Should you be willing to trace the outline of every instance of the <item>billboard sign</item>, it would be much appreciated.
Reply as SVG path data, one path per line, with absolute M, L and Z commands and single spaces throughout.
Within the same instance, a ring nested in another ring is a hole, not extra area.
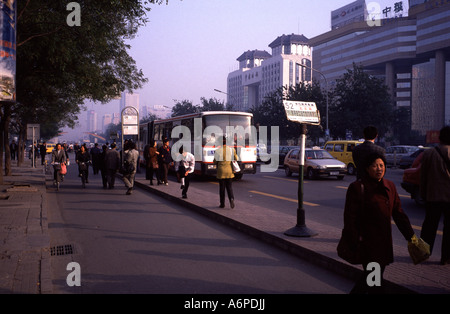
M 15 85 L 16 65 L 16 10 L 17 0 L 0 0 L 0 22 L 1 28 L 0 37 L 0 101 L 15 101 L 16 97 Z

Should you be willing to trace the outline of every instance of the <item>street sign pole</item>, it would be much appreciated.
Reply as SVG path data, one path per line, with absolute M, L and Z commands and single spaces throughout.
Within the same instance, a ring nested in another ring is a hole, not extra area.
M 301 124 L 300 145 L 299 168 L 298 191 L 298 197 L 297 220 L 297 225 L 287 231 L 283 234 L 290 236 L 303 237 L 311 237 L 317 235 L 317 233 L 307 227 L 305 221 L 305 211 L 303 207 L 303 186 L 304 168 L 305 152 L 305 148 L 307 128 L 307 124 Z
M 316 107 L 315 103 L 308 102 L 286 101 L 284 103 L 285 110 L 288 120 L 301 124 L 300 144 L 299 167 L 298 192 L 297 222 L 295 226 L 284 232 L 284 234 L 288 236 L 303 237 L 311 237 L 317 235 L 318 233 L 308 228 L 305 222 L 305 211 L 303 207 L 303 180 L 304 174 L 305 152 L 307 128 L 307 124 L 316 125 L 320 125 L 320 114 Z

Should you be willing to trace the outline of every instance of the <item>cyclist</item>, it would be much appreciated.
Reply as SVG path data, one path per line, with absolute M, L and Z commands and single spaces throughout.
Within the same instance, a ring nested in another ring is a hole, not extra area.
M 88 176 L 89 170 L 88 172 L 90 161 L 91 163 L 91 158 L 89 153 L 87 150 L 85 145 L 82 145 L 76 155 L 76 162 L 78 165 L 79 175 L 81 178 L 82 183 L 82 187 L 85 188 L 85 183 L 88 183 Z
M 57 190 L 59 190 L 60 184 L 63 180 L 63 175 L 59 172 L 61 172 L 61 164 L 66 164 L 66 155 L 60 143 L 56 144 L 56 149 L 52 151 L 52 160 L 51 164 L 53 165 L 54 173 L 54 184 L 57 188 Z

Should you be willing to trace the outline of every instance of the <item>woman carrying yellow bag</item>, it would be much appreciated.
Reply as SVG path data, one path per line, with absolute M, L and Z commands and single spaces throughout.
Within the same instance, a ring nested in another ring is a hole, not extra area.
M 347 191 L 344 215 L 344 228 L 348 237 L 353 241 L 352 246 L 359 247 L 361 261 L 357 264 L 362 264 L 364 273 L 350 293 L 383 293 L 383 273 L 386 266 L 394 261 L 393 254 L 393 247 L 391 217 L 406 240 L 411 243 L 417 239 L 407 216 L 402 209 L 399 197 L 394 183 L 384 178 L 386 162 L 384 155 L 375 153 L 369 156 L 366 161 L 366 170 L 369 175 L 350 184 Z M 373 269 L 367 269 L 367 265 L 375 261 L 380 267 L 380 286 L 369 287 L 366 280 Z M 363 191 L 361 185 L 365 186 Z

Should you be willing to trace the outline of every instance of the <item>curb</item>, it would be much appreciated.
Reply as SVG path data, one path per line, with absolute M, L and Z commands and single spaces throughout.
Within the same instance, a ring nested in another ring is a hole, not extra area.
M 257 239 L 261 240 L 266 243 L 277 247 L 303 259 L 354 281 L 358 280 L 364 272 L 360 269 L 330 257 L 324 255 L 272 234 L 263 231 L 231 218 L 224 216 L 219 213 L 209 210 L 203 207 L 192 203 L 186 200 L 151 187 L 135 180 L 134 184 L 139 187 L 167 200 L 194 211 L 218 222 L 231 227 Z M 404 294 L 419 294 L 408 288 L 395 283 L 388 280 L 384 279 L 385 286 L 387 293 Z M 122 179 L 121 175 L 117 176 Z

